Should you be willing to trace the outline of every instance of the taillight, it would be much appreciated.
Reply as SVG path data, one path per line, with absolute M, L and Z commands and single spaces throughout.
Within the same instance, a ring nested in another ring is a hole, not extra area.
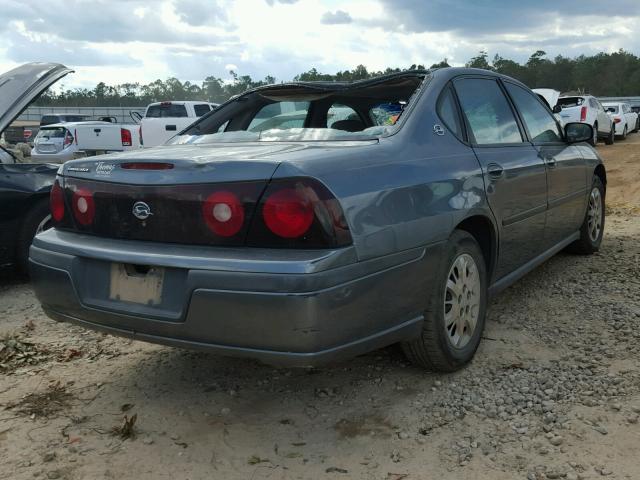
M 582 122 L 586 121 L 587 115 L 587 108 L 588 107 L 584 106 L 581 108 L 580 121 L 581 122 Z
M 72 207 L 75 219 L 82 225 L 86 226 L 91 224 L 93 222 L 95 215 L 95 204 L 93 195 L 87 188 L 80 188 L 73 193 L 72 200 Z
M 269 230 L 280 237 L 289 239 L 299 237 L 305 234 L 309 229 L 314 219 L 314 211 L 312 202 L 302 189 L 298 190 L 291 188 L 285 188 L 270 195 L 266 200 L 263 207 L 263 213 L 264 221 Z
M 621 119 L 619 118 L 615 118 L 614 121 L 614 123 L 619 124 L 617 123 L 621 123 Z
M 26 141 L 27 140 L 31 138 L 33 133 L 32 130 L 28 129 L 24 129 L 23 132 L 23 137 Z
M 121 140 L 122 146 L 132 146 L 132 136 L 131 131 L 127 129 L 121 128 L 120 132 L 121 134 Z
M 54 183 L 50 192 L 50 208 L 53 219 L 57 222 L 61 222 L 63 220 L 65 211 L 64 200 L 64 194 L 62 189 L 57 179 Z
M 244 224 L 245 216 L 244 206 L 236 194 L 230 191 L 223 190 L 215 192 L 208 196 L 202 206 L 202 214 L 205 222 L 209 229 L 215 234 L 224 237 L 231 237 L 237 234 L 242 228 Z
M 121 169 L 136 170 L 166 170 L 174 168 L 174 164 L 170 163 L 160 162 L 128 162 L 121 164 Z
M 272 181 L 263 194 L 247 237 L 246 244 L 251 246 L 299 248 L 330 248 L 346 246 L 352 244 L 352 238 L 340 204 L 333 194 L 318 181 L 308 178 L 292 178 Z
M 63 144 L 63 148 L 67 148 L 69 146 L 73 144 L 74 138 L 69 131 L 66 131 Z

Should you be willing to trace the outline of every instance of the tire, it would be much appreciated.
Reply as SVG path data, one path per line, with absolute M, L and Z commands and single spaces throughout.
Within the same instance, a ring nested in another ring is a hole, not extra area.
M 640 129 L 640 118 L 638 118 L 636 122 L 635 128 L 634 132 L 638 132 Z
M 597 145 L 598 139 L 598 128 L 597 130 L 598 125 L 596 121 L 593 126 L 593 136 L 590 142 L 591 145 L 595 147 Z
M 48 197 L 37 201 L 26 214 L 18 236 L 16 248 L 16 266 L 19 272 L 23 274 L 28 274 L 28 266 L 29 248 L 35 235 L 40 231 L 49 228 L 51 221 L 49 202 Z
M 413 363 L 433 371 L 452 372 L 461 368 L 472 359 L 480 343 L 485 323 L 487 296 L 487 282 L 486 263 L 480 247 L 472 235 L 465 231 L 455 230 L 445 246 L 431 291 L 427 292 L 428 297 L 421 337 L 401 344 L 407 358 Z M 455 286 L 456 282 L 460 290 L 457 300 L 450 286 Z M 458 324 L 464 323 L 466 335 L 459 335 Z M 475 318 L 475 327 L 470 334 L 467 329 Z M 468 274 L 460 276 L 461 266 Z M 459 310 L 464 316 L 453 314 Z
M 607 145 L 613 145 L 615 141 L 615 126 L 612 126 L 612 128 L 608 136 L 607 138 L 606 136 L 605 143 Z
M 605 222 L 605 190 L 601 180 L 597 175 L 594 175 L 591 189 L 589 195 L 589 201 L 583 222 L 580 229 L 580 239 L 570 245 L 567 250 L 573 253 L 588 255 L 597 252 L 599 249 L 603 238 Z M 598 200 L 594 199 L 594 195 L 599 198 L 599 208 L 591 202 L 597 202 Z M 597 231 L 593 231 L 597 221 L 599 222 Z

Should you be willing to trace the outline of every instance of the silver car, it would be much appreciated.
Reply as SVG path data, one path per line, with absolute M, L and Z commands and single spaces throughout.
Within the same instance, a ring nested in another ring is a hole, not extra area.
M 29 255 L 34 288 L 45 312 L 52 318 L 142 340 L 260 359 L 268 363 L 304 366 L 342 359 L 398 342 L 413 362 L 438 371 L 453 371 L 470 361 L 480 343 L 488 299 L 564 248 L 587 255 L 599 249 L 604 229 L 605 169 L 595 150 L 586 143 L 594 137 L 592 125 L 574 122 L 561 127 L 545 103 L 517 80 L 482 70 L 449 68 L 432 71 L 409 71 L 353 83 L 304 82 L 260 87 L 230 100 L 175 137 L 171 145 L 65 163 L 50 193 L 54 228 L 36 236 Z

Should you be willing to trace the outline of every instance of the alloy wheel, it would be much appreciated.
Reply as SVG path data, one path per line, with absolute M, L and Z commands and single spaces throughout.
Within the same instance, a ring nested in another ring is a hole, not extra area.
M 603 205 L 601 191 L 597 188 L 593 188 L 590 194 L 588 210 L 588 231 L 590 240 L 595 243 L 599 238 L 602 228 L 602 221 Z
M 477 326 L 480 310 L 481 283 L 478 268 L 475 261 L 471 255 L 465 253 L 458 256 L 453 263 L 448 274 L 444 302 L 444 323 L 446 336 L 451 346 L 458 349 L 464 348 L 469 342 L 473 336 Z

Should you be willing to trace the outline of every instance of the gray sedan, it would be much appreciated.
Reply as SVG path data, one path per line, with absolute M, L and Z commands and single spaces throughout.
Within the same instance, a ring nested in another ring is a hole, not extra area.
M 595 150 L 586 143 L 592 136 L 592 126 L 576 123 L 560 126 L 547 106 L 519 81 L 481 70 L 450 68 L 432 71 L 410 71 L 353 83 L 290 83 L 257 88 L 229 101 L 159 148 L 65 163 L 50 194 L 54 228 L 37 236 L 30 250 L 32 279 L 43 309 L 52 318 L 142 340 L 258 359 L 273 364 L 307 366 L 342 359 L 398 342 L 413 362 L 431 369 L 452 372 L 472 360 L 482 336 L 488 299 L 564 248 L 586 255 L 599 250 L 604 228 L 605 169 Z

